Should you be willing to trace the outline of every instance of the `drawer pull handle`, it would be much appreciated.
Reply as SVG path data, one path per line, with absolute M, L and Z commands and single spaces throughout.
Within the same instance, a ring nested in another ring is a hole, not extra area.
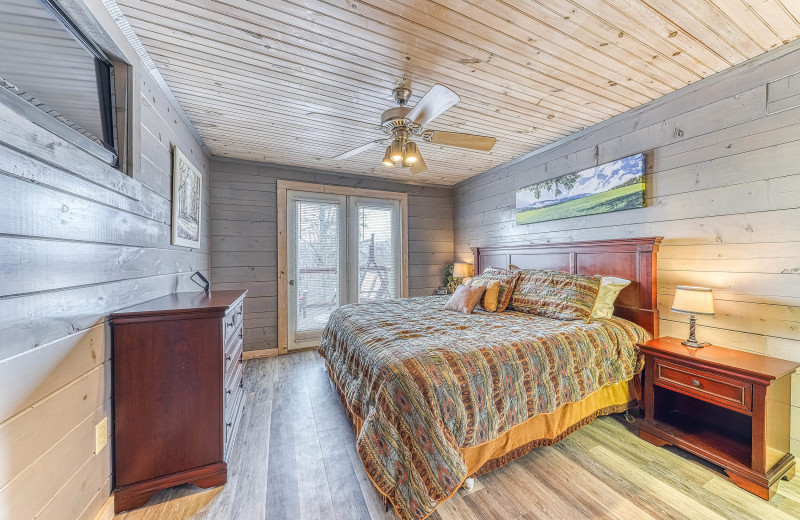
M 243 330 L 240 330 L 239 334 L 239 338 L 242 339 L 243 339 Z
M 241 308 L 239 308 L 236 313 L 236 314 L 241 316 L 243 312 L 243 309 Z
M 701 387 L 701 384 L 699 380 L 693 378 L 692 383 L 695 387 Z
M 226 394 L 230 395 L 231 394 L 231 390 L 229 388 L 227 391 L 226 389 Z
M 230 361 L 232 358 L 232 356 L 230 355 L 226 355 L 226 358 L 225 356 L 226 361 Z

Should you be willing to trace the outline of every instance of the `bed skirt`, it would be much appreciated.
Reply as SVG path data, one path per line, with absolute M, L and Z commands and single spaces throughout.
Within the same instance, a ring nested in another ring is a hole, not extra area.
M 581 427 L 590 423 L 597 417 L 627 410 L 636 400 L 634 385 L 632 380 L 607 385 L 578 402 L 567 403 L 553 413 L 537 415 L 503 433 L 498 437 L 480 445 L 461 449 L 470 476 L 479 476 L 487 473 L 525 455 L 534 448 L 552 445 L 563 439 Z

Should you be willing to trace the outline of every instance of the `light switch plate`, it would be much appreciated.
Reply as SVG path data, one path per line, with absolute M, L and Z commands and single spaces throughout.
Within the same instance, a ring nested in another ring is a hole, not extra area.
M 96 444 L 95 450 L 95 454 L 99 453 L 107 444 L 108 440 L 108 418 L 104 417 L 100 422 L 96 424 L 95 430 Z

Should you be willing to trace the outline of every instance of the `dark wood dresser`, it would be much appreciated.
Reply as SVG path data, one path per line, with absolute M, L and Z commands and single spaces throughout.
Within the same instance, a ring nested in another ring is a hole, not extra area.
M 227 483 L 227 459 L 244 406 L 242 383 L 243 303 L 246 292 L 232 291 L 216 291 L 210 296 L 203 292 L 179 293 L 150 301 L 112 314 L 113 342 L 114 444 L 116 488 L 115 493 L 115 513 L 144 505 L 159 490 L 190 482 L 204 488 Z
M 644 391 L 645 417 L 639 436 L 658 446 L 673 444 L 721 467 L 735 484 L 765 499 L 773 497 L 781 478 L 791 479 L 795 471 L 795 458 L 789 451 L 790 444 L 791 374 L 799 367 L 800 363 L 710 345 L 703 348 L 693 348 L 682 345 L 680 339 L 667 337 L 653 340 L 639 346 L 645 357 L 645 380 Z

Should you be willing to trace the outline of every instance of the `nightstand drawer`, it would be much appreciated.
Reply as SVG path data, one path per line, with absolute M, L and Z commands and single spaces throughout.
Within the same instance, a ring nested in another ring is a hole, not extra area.
M 752 412 L 752 384 L 676 363 L 656 359 L 654 369 L 654 384 L 672 389 L 681 393 L 688 395 L 734 410 L 748 413 Z

